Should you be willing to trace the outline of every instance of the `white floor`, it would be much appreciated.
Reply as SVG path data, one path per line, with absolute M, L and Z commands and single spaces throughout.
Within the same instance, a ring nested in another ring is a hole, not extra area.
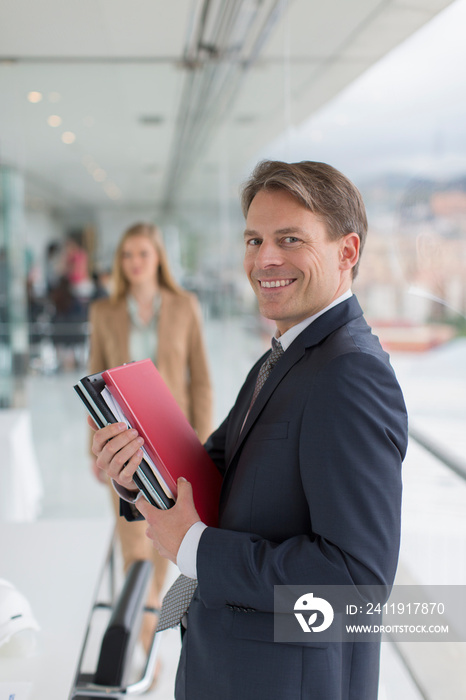
M 30 408 L 35 449 L 44 487 L 41 518 L 92 517 L 111 514 L 107 490 L 95 481 L 90 472 L 87 451 L 87 430 L 84 410 L 73 390 L 73 384 L 86 370 L 78 369 L 57 375 L 34 374 L 28 384 L 28 403 Z M 417 446 L 412 444 L 404 469 L 404 518 L 401 566 L 419 583 L 466 584 L 466 483 L 440 465 Z M 447 449 L 462 458 L 466 453 L 464 419 L 466 412 L 466 341 L 457 341 L 452 346 L 417 357 L 410 355 L 394 357 L 393 361 L 405 392 L 412 422 L 443 442 Z M 206 331 L 216 397 L 216 415 L 217 423 L 225 416 L 251 364 L 266 349 L 266 341 L 249 330 L 239 320 L 228 324 L 219 321 L 207 323 Z M 389 642 L 382 644 L 382 666 L 379 700 L 421 700 L 422 696 L 416 688 L 394 648 Z M 179 634 L 173 630 L 163 634 L 160 652 L 162 667 L 157 685 L 146 697 L 151 700 L 172 700 L 174 676 L 179 648 Z M 448 692 L 448 679 L 441 679 L 451 700 L 463 699 L 452 687 Z M 177 575 L 174 566 L 169 577 Z M 441 698 L 437 693 L 432 699 Z

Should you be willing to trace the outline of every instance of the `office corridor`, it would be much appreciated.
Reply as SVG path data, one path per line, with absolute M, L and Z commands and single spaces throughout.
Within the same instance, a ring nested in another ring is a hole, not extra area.
M 35 374 L 28 380 L 28 396 L 36 455 L 42 477 L 44 493 L 40 519 L 94 518 L 111 519 L 108 492 L 91 475 L 87 450 L 88 440 L 85 412 L 71 387 L 86 370 L 79 369 L 58 374 Z M 404 509 L 400 575 L 419 584 L 466 584 L 466 483 L 412 441 L 404 467 Z M 461 426 L 465 412 L 465 364 L 463 360 L 466 343 L 464 339 L 422 355 L 396 355 L 392 359 L 405 393 L 412 425 L 427 433 L 441 437 L 445 450 L 459 459 L 466 453 L 466 436 Z M 215 416 L 217 425 L 226 414 L 251 364 L 267 348 L 267 339 L 250 330 L 249 324 L 235 318 L 227 323 L 216 320 L 206 322 L 206 334 L 216 398 Z M 379 700 L 420 700 L 424 697 L 416 687 L 394 645 L 386 641 L 382 646 L 382 667 Z M 146 697 L 151 700 L 170 700 L 173 696 L 173 680 L 179 648 L 179 636 L 177 630 L 164 633 L 160 648 L 161 670 L 157 685 Z M 462 666 L 457 664 L 457 676 L 441 679 L 445 694 L 426 697 L 458 699 L 465 697 L 458 685 Z M 434 671 L 427 655 L 419 667 L 431 684 Z M 422 644 L 417 647 L 443 647 L 442 654 L 449 645 Z M 173 565 L 167 586 L 176 575 L 176 569 Z

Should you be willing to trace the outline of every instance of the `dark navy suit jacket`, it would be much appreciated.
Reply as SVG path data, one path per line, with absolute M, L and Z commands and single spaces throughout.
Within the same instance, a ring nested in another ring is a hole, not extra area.
M 394 580 L 400 541 L 401 465 L 407 445 L 407 418 L 402 394 L 388 358 L 365 321 L 359 304 L 354 296 L 323 314 L 299 335 L 278 362 L 261 391 L 241 431 L 250 403 L 257 375 L 265 356 L 251 370 L 227 419 L 205 444 L 224 477 L 218 528 L 207 528 L 200 539 L 197 562 L 199 584 L 189 610 L 176 686 L 176 700 L 375 700 L 377 696 L 379 643 L 322 643 L 315 634 L 306 645 L 273 642 L 273 585 L 387 585 L 387 593 Z

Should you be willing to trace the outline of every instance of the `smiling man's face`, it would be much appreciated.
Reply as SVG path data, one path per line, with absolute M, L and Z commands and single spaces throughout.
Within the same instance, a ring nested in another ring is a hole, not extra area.
M 259 302 L 259 308 L 262 315 L 276 321 L 278 330 L 282 334 L 301 321 L 319 312 L 351 287 L 351 270 L 358 258 L 359 239 L 356 233 L 350 233 L 335 241 L 329 239 L 324 223 L 285 190 L 260 190 L 252 201 L 246 218 L 244 267 Z

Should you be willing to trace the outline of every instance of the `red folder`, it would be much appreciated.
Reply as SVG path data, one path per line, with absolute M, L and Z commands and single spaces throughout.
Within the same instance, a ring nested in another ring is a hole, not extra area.
M 111 394 L 118 403 L 129 422 L 144 439 L 144 446 L 176 498 L 178 477 L 185 477 L 192 485 L 195 505 L 201 519 L 207 525 L 216 526 L 218 521 L 218 507 L 222 477 L 151 360 L 148 359 L 130 363 L 103 372 L 102 376 Z

